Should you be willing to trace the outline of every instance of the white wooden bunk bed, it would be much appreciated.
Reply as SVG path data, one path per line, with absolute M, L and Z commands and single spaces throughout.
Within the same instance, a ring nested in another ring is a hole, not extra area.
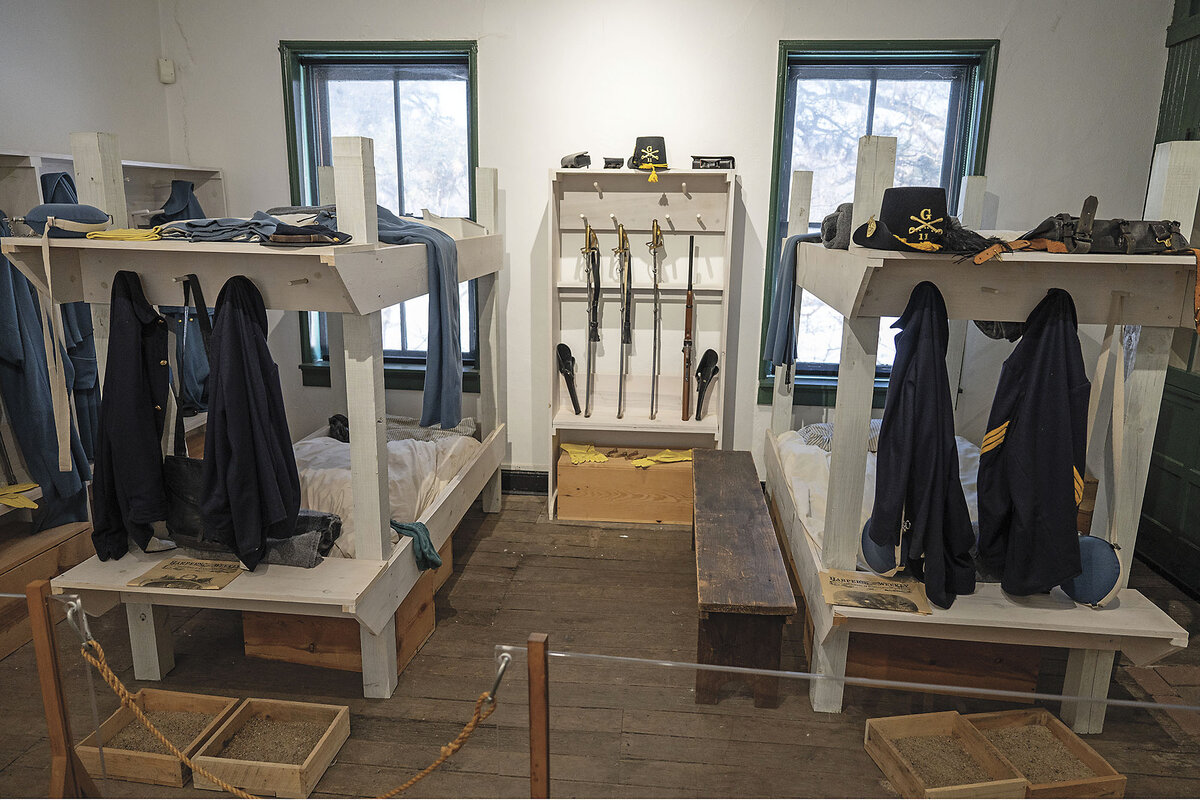
M 205 286 L 218 287 L 235 274 L 248 276 L 262 292 L 267 309 L 341 314 L 347 406 L 351 433 L 352 490 L 355 520 L 355 558 L 327 558 L 313 569 L 267 564 L 242 574 L 219 592 L 130 586 L 126 584 L 173 553 L 142 553 L 135 548 L 120 560 L 101 562 L 95 556 L 53 580 L 53 591 L 84 594 L 89 613 L 101 613 L 118 603 L 126 604 L 136 679 L 159 680 L 175 665 L 165 606 L 214 608 L 351 619 L 358 624 L 364 691 L 366 697 L 389 698 L 397 685 L 396 612 L 419 578 L 409 538 L 392 547 L 388 499 L 381 310 L 427 293 L 426 246 L 379 244 L 372 140 L 344 136 L 333 140 L 333 170 L 339 227 L 354 236 L 349 245 L 291 249 L 269 248 L 254 244 L 161 241 L 128 242 L 64 239 L 50 240 L 54 301 L 108 303 L 113 274 L 125 268 L 139 273 L 148 300 L 153 304 L 177 305 L 180 290 L 176 278 L 194 272 Z M 497 418 L 496 350 L 498 337 L 495 277 L 504 264 L 502 236 L 494 232 L 457 239 L 459 281 L 476 280 L 479 314 L 480 423 L 482 446 L 419 517 L 440 550 L 478 496 L 489 513 L 500 509 L 499 467 L 506 449 L 506 428 Z M 36 284 L 46 283 L 39 240 L 13 237 L 0 241 L 5 256 Z M 497 193 L 494 168 L 479 170 L 477 216 L 489 231 L 495 231 Z M 88 202 L 83 186 L 102 189 L 92 204 L 124 208 L 115 198 L 120 182 L 105 181 L 108 164 L 100 164 L 93 174 L 78 174 L 81 200 Z M 116 157 L 115 141 L 101 143 L 102 163 Z M 98 353 L 107 351 L 98 335 Z
M 1022 321 L 1051 286 L 1066 289 L 1074 298 L 1080 324 L 1105 324 L 1112 292 L 1125 294 L 1122 324 L 1143 325 L 1126 385 L 1124 479 L 1115 486 L 1110 473 L 1101 478 L 1101 498 L 1111 492 L 1121 557 L 1126 564 L 1132 559 L 1167 362 L 1175 328 L 1191 326 L 1195 260 L 1189 256 L 1053 255 L 1045 253 L 1016 253 L 981 267 L 956 262 L 953 256 L 870 250 L 852 244 L 848 252 L 805 243 L 797 248 L 796 288 L 812 293 L 844 316 L 824 535 L 820 544 L 807 532 L 782 460 L 777 437 L 792 427 L 790 372 L 778 369 L 771 428 L 765 436 L 766 486 L 782 525 L 813 628 L 810 670 L 844 678 L 851 632 L 1005 644 L 1058 647 L 1069 649 L 1064 695 L 1100 700 L 1107 698 L 1115 652 L 1122 651 L 1136 664 L 1150 664 L 1188 645 L 1188 633 L 1138 591 L 1122 587 L 1117 601 L 1100 610 L 1076 604 L 1058 589 L 1048 595 L 1018 598 L 1003 594 L 998 584 L 979 583 L 975 594 L 959 597 L 951 607 L 923 615 L 826 604 L 822 597 L 820 571 L 830 569 L 855 570 L 861 532 L 861 510 L 880 318 L 902 314 L 913 286 L 926 279 L 936 284 L 944 295 L 951 321 L 977 319 Z M 893 182 L 895 146 L 883 137 L 865 137 L 860 143 L 854 202 L 855 227 L 878 212 L 883 191 Z M 1063 702 L 1062 716 L 1079 733 L 1101 733 L 1106 706 L 1099 702 Z M 840 712 L 843 683 L 813 680 L 809 698 L 815 711 Z M 793 180 L 793 205 L 803 219 L 790 221 L 793 231 L 807 227 L 811 173 Z M 1166 196 L 1158 207 L 1147 208 L 1148 218 L 1182 218 Z M 1106 530 L 1108 511 L 1098 502 L 1092 530 Z M 952 385 L 957 386 L 957 370 L 951 369 Z

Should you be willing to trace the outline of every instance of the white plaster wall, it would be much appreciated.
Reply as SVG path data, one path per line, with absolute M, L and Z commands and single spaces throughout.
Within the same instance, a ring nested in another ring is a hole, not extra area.
M 157 60 L 161 48 L 157 0 L 123 0 L 119 2 L 86 2 L 82 0 L 1 0 L 0 13 L 0 149 L 69 154 L 69 134 L 74 131 L 104 131 L 118 134 L 123 157 L 136 160 L 167 161 L 171 151 L 165 109 L 166 93 L 157 76 Z M 14 215 L 29 209 L 4 209 Z
M 1141 0 L 1134 14 L 1125 0 L 961 0 L 821 2 L 802 0 L 735 3 L 700 0 L 553 2 L 549 0 L 402 2 L 371 0 L 335 4 L 314 0 L 160 0 L 162 47 L 177 62 L 179 83 L 166 88 L 172 159 L 223 167 L 231 211 L 241 214 L 288 198 L 278 40 L 283 39 L 478 39 L 480 163 L 499 168 L 509 263 L 501 282 L 511 466 L 547 468 L 548 325 L 542 314 L 547 282 L 547 172 L 564 153 L 586 148 L 595 156 L 627 154 L 637 134 L 664 134 L 671 163 L 684 166 L 690 153 L 735 153 L 743 183 L 742 282 L 729 318 L 734 329 L 724 373 L 728 387 L 727 442 L 759 453 L 769 414 L 755 399 L 771 164 L 777 53 L 779 39 L 1000 38 L 1000 58 L 988 156 L 989 191 L 999 195 L 998 227 L 1025 228 L 1048 214 L 1077 207 L 1086 193 L 1100 196 L 1103 213 L 1137 215 L 1144 199 L 1165 62 L 1164 40 L 1171 0 Z M 339 405 L 328 390 L 301 388 L 298 372 L 287 368 L 298 352 L 295 314 L 277 317 L 271 343 L 282 366 L 294 432 L 308 432 Z M 968 372 L 973 387 L 962 403 L 987 410 L 996 377 Z M 967 364 L 981 364 L 1004 349 L 972 336 Z M 418 401 L 409 393 L 390 393 L 389 403 L 414 407 Z

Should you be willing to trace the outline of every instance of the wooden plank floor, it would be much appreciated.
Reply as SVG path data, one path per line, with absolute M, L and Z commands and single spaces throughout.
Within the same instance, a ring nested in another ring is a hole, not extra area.
M 318 787 L 317 796 L 375 796 L 430 762 L 468 719 L 475 696 L 491 686 L 494 645 L 523 643 L 531 630 L 550 633 L 552 649 L 691 661 L 696 646 L 695 565 L 687 528 L 547 523 L 542 498 L 507 496 L 500 516 L 471 511 L 455 538 L 455 574 L 438 596 L 438 630 L 403 675 L 391 700 L 363 700 L 359 675 L 248 659 L 242 653 L 238 614 L 178 609 L 170 618 L 176 635 L 177 665 L 162 688 L 347 704 L 352 712 L 352 736 Z M 850 687 L 844 715 L 817 715 L 808 708 L 806 685 L 784 680 L 780 709 L 754 709 L 749 693 L 733 691 L 715 707 L 693 705 L 691 672 L 554 658 L 550 666 L 553 793 L 558 796 L 639 797 L 890 796 L 892 791 L 861 747 L 867 717 L 955 708 L 965 712 L 1003 708 L 1003 704 Z M 1111 709 L 1105 733 L 1088 741 L 1129 778 L 1128 797 L 1200 796 L 1200 738 L 1200 720 L 1141 710 Z M 500 692 L 500 708 L 458 755 L 409 794 L 415 797 L 528 796 L 524 659 L 515 663 Z M 48 782 L 48 751 L 32 650 L 28 644 L 0 663 L 3 723 L 0 727 L 0 797 L 43 796 Z M 84 671 L 66 624 L 58 628 L 75 736 L 82 739 L 92 724 Z M 1193 634 L 1200 635 L 1200 607 L 1139 563 L 1133 582 Z M 118 608 L 92 624 L 113 665 L 131 689 L 143 685 L 132 678 L 124 612 Z M 1200 702 L 1200 687 L 1187 683 L 1200 669 L 1200 644 L 1166 661 L 1183 669 L 1160 673 L 1175 681 L 1173 696 Z M 112 782 L 100 789 L 110 796 L 206 796 L 213 793 Z M 799 628 L 792 624 L 785 639 L 785 669 L 804 669 Z M 1120 668 L 1112 692 L 1117 697 L 1150 697 L 1145 685 Z M 1060 690 L 1064 654 L 1048 652 L 1041 689 Z M 96 686 L 101 719 L 116 709 L 116 700 L 103 685 Z

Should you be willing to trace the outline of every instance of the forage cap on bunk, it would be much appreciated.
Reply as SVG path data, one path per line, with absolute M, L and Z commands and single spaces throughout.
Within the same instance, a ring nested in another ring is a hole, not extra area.
M 648 170 L 651 172 L 648 182 L 657 182 L 658 178 L 656 173 L 658 169 L 668 170 L 664 137 L 658 136 L 645 136 L 636 138 L 634 153 L 627 162 L 630 169 Z
M 853 240 L 855 244 L 876 249 L 929 253 L 974 254 L 988 246 L 988 240 L 977 233 L 962 227 L 956 219 L 948 214 L 945 188 L 939 187 L 893 187 L 885 190 L 878 218 L 872 217 L 853 232 Z

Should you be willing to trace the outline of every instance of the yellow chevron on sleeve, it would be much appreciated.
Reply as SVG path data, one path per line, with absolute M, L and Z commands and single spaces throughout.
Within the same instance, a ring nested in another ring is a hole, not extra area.
M 1082 501 L 1084 493 L 1084 481 L 1077 468 L 1073 466 L 1074 488 L 1075 504 L 1079 505 Z
M 1009 421 L 1006 421 L 990 431 L 985 435 L 981 449 L 981 454 L 986 453 L 998 446 L 1004 441 Z

